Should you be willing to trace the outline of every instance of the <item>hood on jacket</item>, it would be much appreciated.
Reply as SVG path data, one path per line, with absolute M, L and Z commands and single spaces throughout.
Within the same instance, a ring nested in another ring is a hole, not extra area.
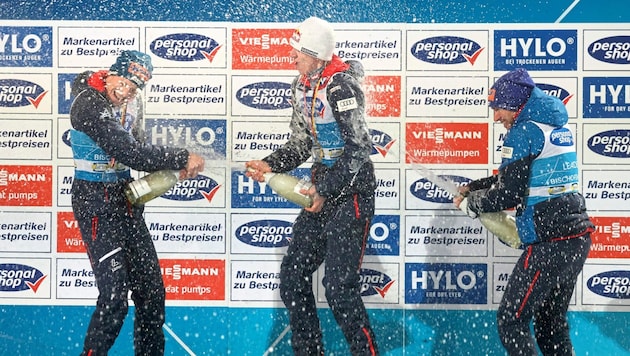
M 553 96 L 548 95 L 539 88 L 535 87 L 532 91 L 531 95 L 529 99 L 518 116 L 516 121 L 519 122 L 530 121 L 534 121 L 556 127 L 564 126 L 568 121 L 568 114 L 565 106 L 561 100 Z
M 93 71 L 86 71 L 82 73 L 81 73 L 76 77 L 71 86 L 71 93 L 73 96 L 77 96 L 81 92 L 89 87 L 88 81 L 89 79 L 94 73 Z
M 349 75 L 354 78 L 357 82 L 362 83 L 364 75 L 364 71 L 362 63 L 358 61 L 354 60 L 349 60 L 344 62 L 341 58 L 334 54 L 331 62 L 325 67 L 322 73 L 322 77 L 327 78 L 326 83 L 335 73 L 343 73 Z
M 365 75 L 363 66 L 361 62 L 354 60 L 349 60 L 345 62 L 349 66 L 347 70 L 345 72 L 353 77 L 360 83 L 363 81 L 364 75 Z

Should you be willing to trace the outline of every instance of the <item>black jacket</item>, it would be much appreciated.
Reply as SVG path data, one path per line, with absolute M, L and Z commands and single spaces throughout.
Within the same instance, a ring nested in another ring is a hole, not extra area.
M 332 61 L 323 70 L 320 77 L 310 81 L 301 76 L 296 77 L 292 85 L 293 114 L 290 125 L 292 131 L 288 142 L 276 151 L 263 159 L 276 172 L 286 172 L 298 167 L 312 157 L 312 148 L 316 139 L 311 129 L 312 112 L 310 107 L 304 105 L 305 96 L 311 97 L 315 88 L 317 88 L 316 81 L 321 80 L 325 83 L 326 97 L 325 110 L 331 110 L 344 144 L 343 152 L 330 167 L 315 160 L 312 169 L 313 181 L 320 195 L 327 198 L 334 198 L 340 195 L 359 193 L 365 195 L 373 195 L 376 185 L 373 163 L 370 158 L 372 143 L 364 117 L 365 99 L 360 84 L 363 74 L 361 63 L 356 61 L 343 62 L 335 55 Z M 355 101 L 357 106 L 352 109 L 340 108 L 338 103 L 342 103 L 346 100 Z

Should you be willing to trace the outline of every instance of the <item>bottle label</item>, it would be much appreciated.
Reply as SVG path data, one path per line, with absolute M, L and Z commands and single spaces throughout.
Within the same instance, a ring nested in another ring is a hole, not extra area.
M 151 192 L 151 188 L 149 184 L 144 180 L 138 180 L 131 183 L 130 186 L 136 198 L 142 197 L 143 196 Z
M 297 194 L 305 196 L 303 195 L 305 194 L 300 193 L 300 190 L 305 189 L 303 190 L 308 190 L 312 185 L 312 184 L 309 180 L 302 178 L 304 179 L 300 179 L 296 185 L 294 187 L 293 192 Z

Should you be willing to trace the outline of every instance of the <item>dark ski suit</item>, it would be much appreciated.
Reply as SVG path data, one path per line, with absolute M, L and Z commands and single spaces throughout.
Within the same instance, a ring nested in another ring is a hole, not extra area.
M 129 166 L 135 170 L 150 172 L 164 169 L 181 170 L 187 165 L 188 155 L 187 150 L 148 145 L 138 139 L 141 131 L 133 123 L 142 120 L 142 107 L 139 99 L 129 104 L 121 121 L 121 110 L 113 106 L 104 92 L 104 81 L 107 71 L 81 73 L 73 83 L 72 92 L 76 97 L 72 105 L 70 115 L 73 129 L 70 134 L 75 164 L 75 175 L 72 186 L 72 203 L 73 211 L 89 256 L 99 292 L 98 299 L 85 338 L 83 355 L 106 355 L 119 333 L 127 312 L 129 291 L 136 308 L 134 324 L 134 344 L 135 354 L 149 356 L 162 355 L 164 351 L 164 335 L 162 330 L 165 314 L 165 292 L 157 254 L 143 217 L 143 207 L 130 206 L 123 192 L 123 188 L 131 179 Z
M 537 355 L 536 346 L 530 331 L 530 323 L 533 318 L 537 344 L 545 355 L 572 355 L 572 350 L 566 313 L 577 278 L 586 260 L 591 242 L 590 233 L 595 229 L 587 214 L 584 197 L 578 191 L 578 175 L 575 138 L 567 127 L 568 117 L 563 103 L 555 97 L 547 95 L 538 88 L 534 88 L 505 138 L 503 156 L 498 175 L 470 182 L 469 209 L 477 213 L 498 211 L 517 207 L 516 221 L 520 239 L 525 249 L 513 270 L 497 314 L 499 333 L 502 343 L 510 355 Z
M 378 355 L 376 343 L 360 293 L 360 268 L 371 219 L 374 214 L 374 193 L 376 185 L 373 165 L 369 157 L 372 145 L 364 117 L 364 96 L 357 78 L 364 73 L 360 62 L 344 63 L 335 55 L 332 60 L 316 78 L 308 79 L 299 75 L 292 84 L 293 114 L 290 125 L 293 132 L 285 145 L 264 159 L 274 172 L 285 172 L 294 169 L 312 157 L 314 162 L 311 168 L 313 181 L 319 194 L 327 199 L 321 212 L 313 213 L 302 210 L 294 223 L 292 240 L 282 262 L 280 276 L 280 291 L 283 302 L 289 311 L 292 334 L 292 345 L 295 355 L 319 355 L 323 353 L 322 337 L 313 290 L 313 273 L 325 262 L 324 292 L 334 316 L 350 346 L 352 355 Z

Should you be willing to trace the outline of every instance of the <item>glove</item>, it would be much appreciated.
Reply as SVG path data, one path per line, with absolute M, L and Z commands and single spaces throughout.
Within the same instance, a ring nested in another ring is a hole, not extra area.
M 471 209 L 470 210 L 468 199 L 468 197 L 465 197 L 461 202 L 459 206 L 459 209 L 463 211 L 465 214 L 474 219 L 478 217 L 478 214 Z

